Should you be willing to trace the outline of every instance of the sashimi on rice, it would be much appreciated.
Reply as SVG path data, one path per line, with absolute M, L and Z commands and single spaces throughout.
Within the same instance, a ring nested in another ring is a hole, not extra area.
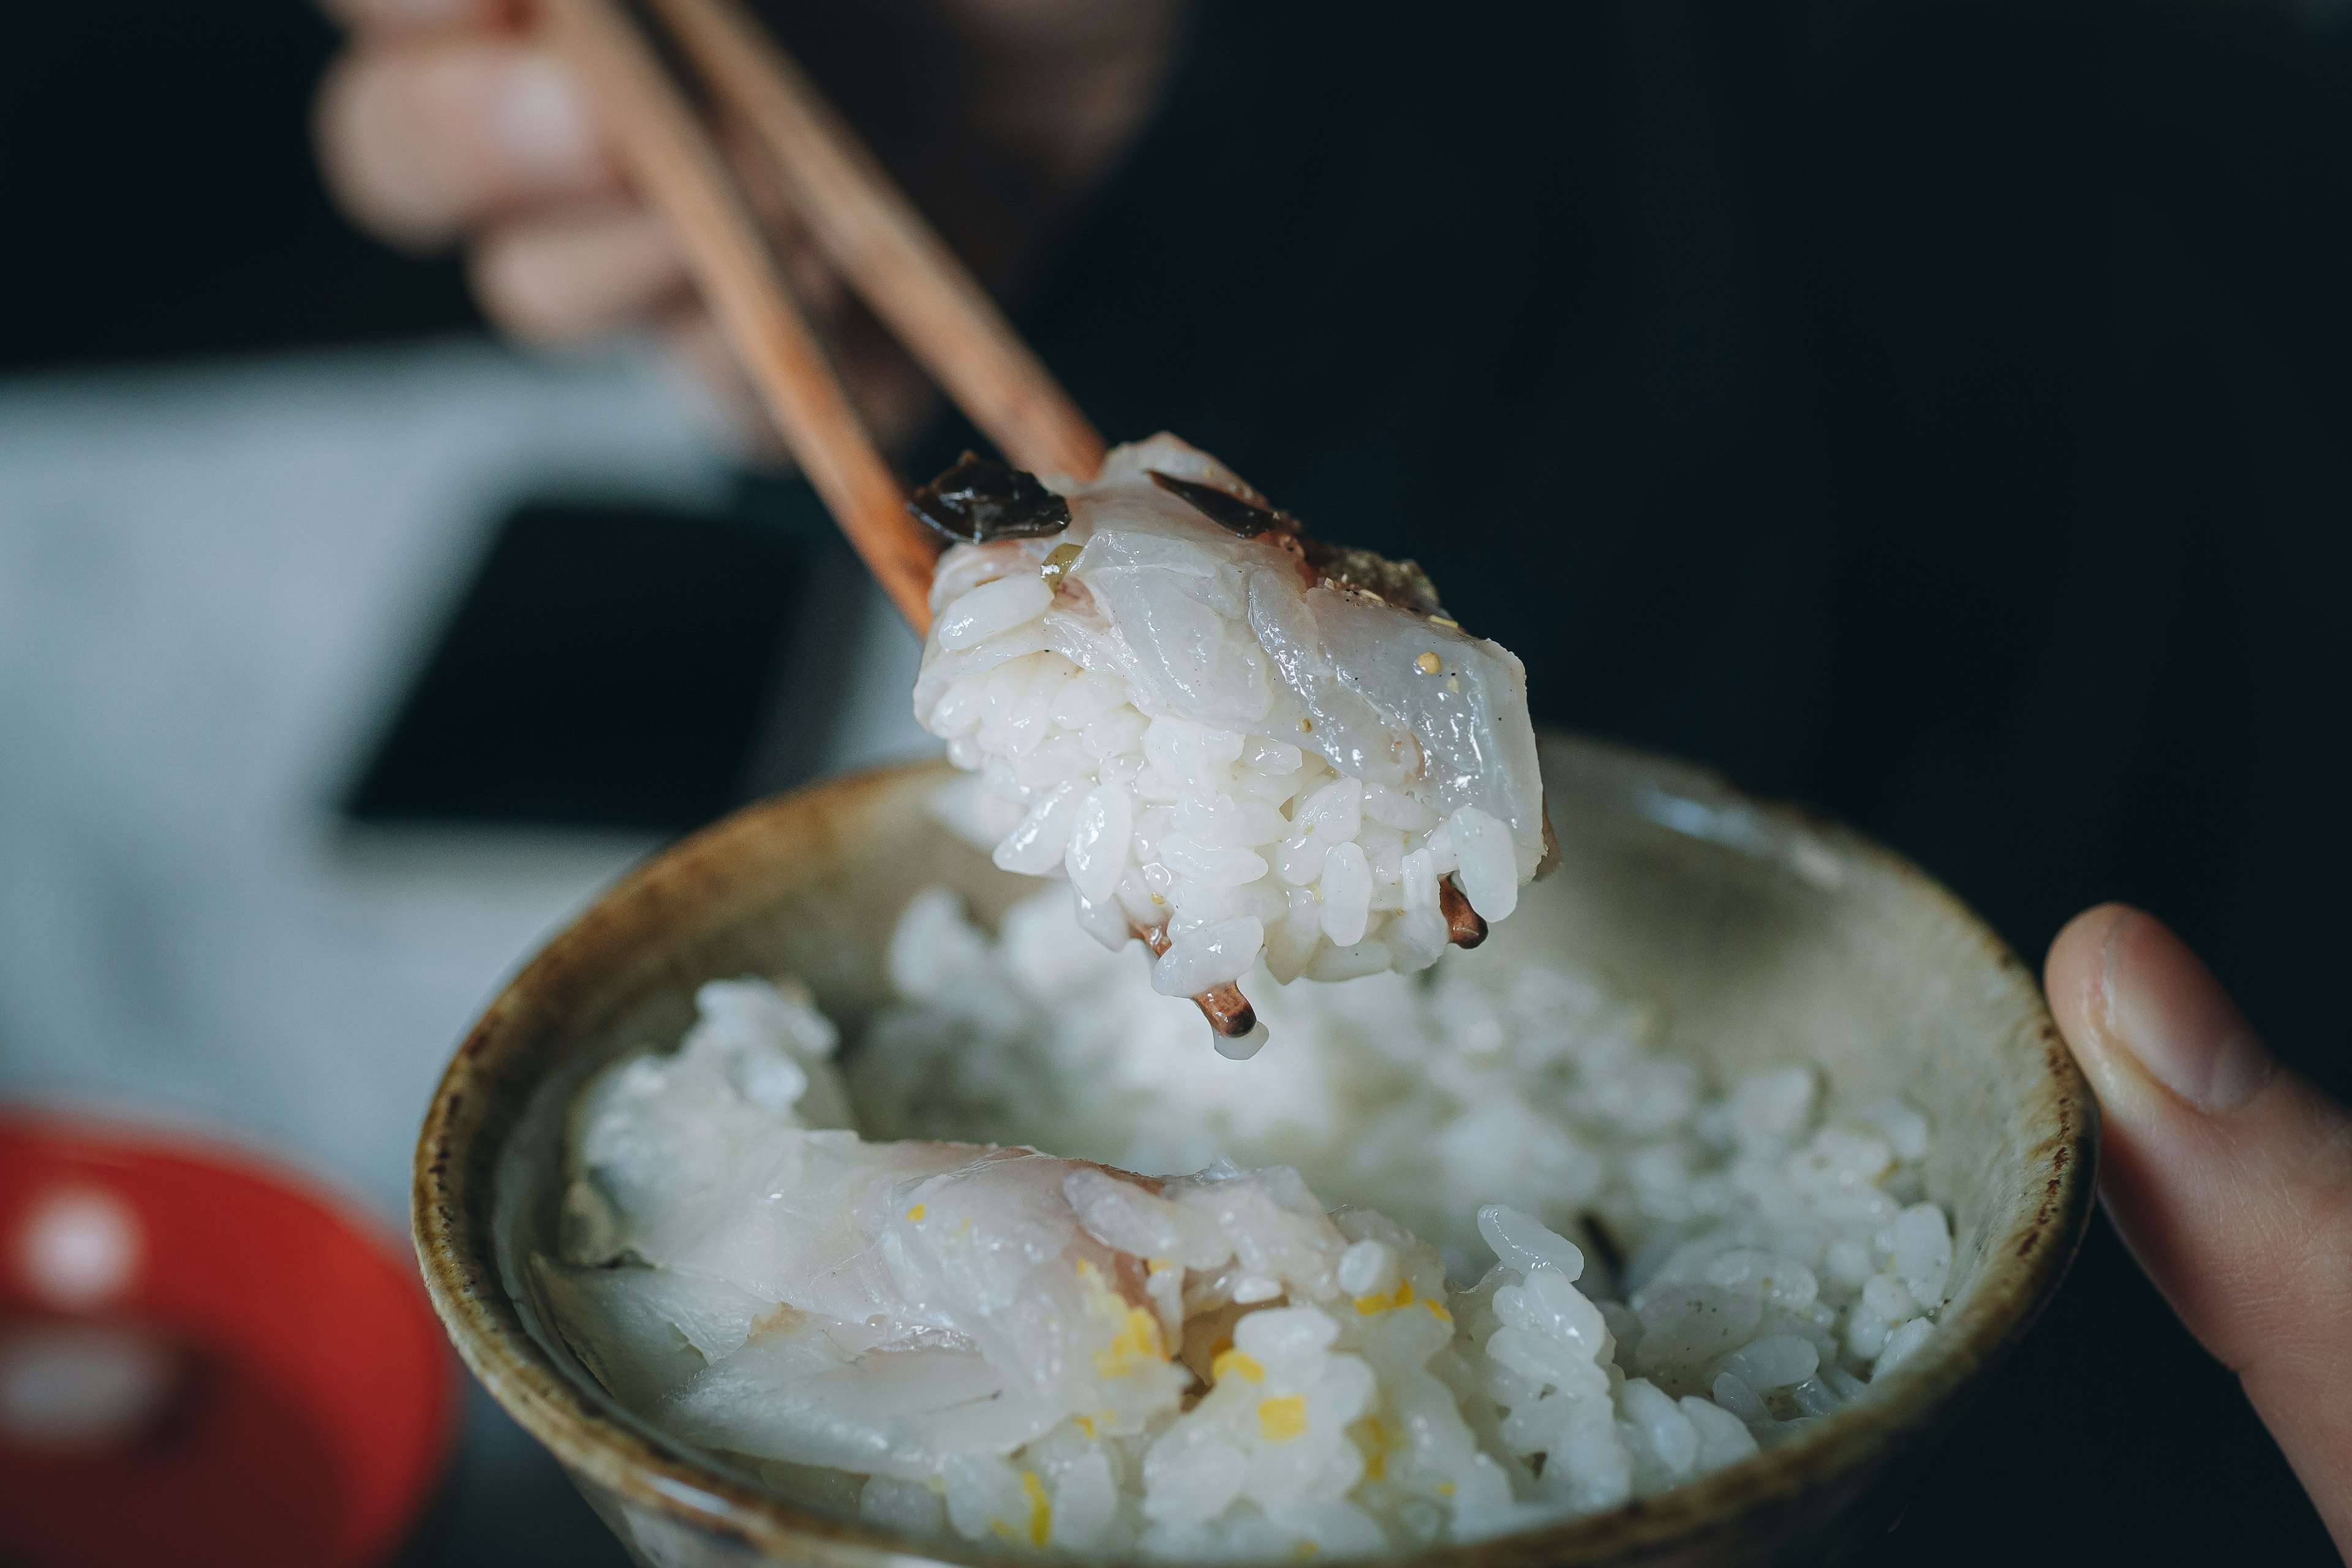
M 911 903 L 890 954 L 898 1011 L 867 1027 L 850 1079 L 857 1119 L 877 1131 L 927 1121 L 950 1135 L 870 1142 L 850 1128 L 835 1029 L 798 985 L 748 979 L 703 985 L 698 1022 L 675 1051 L 628 1056 L 595 1075 L 572 1106 L 559 1243 L 530 1266 L 554 1327 L 595 1380 L 644 1420 L 800 1500 L 900 1532 L 1108 1559 L 1267 1562 L 1471 1541 L 1651 1497 L 1801 1435 L 1917 1352 L 1948 1293 L 1953 1244 L 1946 1215 L 1917 1191 L 1929 1131 L 1916 1111 L 1891 1100 L 1825 1121 L 1809 1068 L 1764 1070 L 1710 1097 L 1693 1068 L 1644 1045 L 1640 1016 L 1577 973 L 1502 951 L 1439 972 L 1454 1005 L 1413 1006 L 1398 974 L 1283 990 L 1276 1005 L 1309 1057 L 1382 1025 L 1417 1037 L 1384 1068 L 1392 1111 L 1441 1150 L 1436 1182 L 1410 1148 L 1370 1127 L 1331 1140 L 1137 1102 L 1119 1067 L 1166 1068 L 1150 1015 L 1186 1008 L 1151 991 L 1141 953 L 1095 949 L 1041 899 L 1008 918 L 1002 940 L 955 932 L 951 894 L 933 889 Z M 1186 1122 L 1267 1163 L 1251 1170 L 1212 1150 L 1206 1167 L 1167 1175 L 975 1142 L 1042 1073 L 1066 1101 L 1043 1108 L 1081 1150 L 1138 1162 Z M 1585 1172 L 1548 1171 L 1454 1105 L 1469 1067 Z M 1493 1159 L 1460 1166 L 1446 1124 L 1478 1131 Z M 949 1071 L 921 1044 L 961 1039 L 972 1059 Z M 1344 1105 L 1287 1107 L 1342 1127 Z M 1383 1206 L 1324 1206 L 1336 1193 Z
M 1410 980 L 1510 916 L 1553 851 L 1520 661 L 1459 626 L 1418 567 L 1320 542 L 1216 460 L 1166 435 L 1114 450 L 1094 480 L 1040 478 L 966 456 L 911 503 L 954 542 L 939 562 L 914 710 L 967 776 L 940 808 L 1008 871 L 1067 879 L 980 930 L 945 888 L 916 894 L 887 946 L 893 992 L 844 1078 L 835 1027 L 792 982 L 713 981 L 679 1048 L 608 1065 L 572 1105 L 561 1237 L 530 1267 L 555 1329 L 599 1384 L 648 1423 L 801 1499 L 899 1532 L 1104 1559 L 1290 1562 L 1470 1542 L 1651 1498 L 1805 1433 L 1919 1350 L 1948 1293 L 1953 1237 L 1919 1185 L 1926 1122 L 1893 1099 L 1824 1121 L 1814 1072 L 1781 1067 L 1710 1091 L 1697 1065 L 1651 1048 L 1651 1009 L 1560 962 L 1541 912 L 1523 914 L 1487 952 Z M 1266 1040 L 1245 977 L 1295 1047 L 1210 1084 L 1167 1046 L 1199 1005 L 1225 1056 L 1247 1058 Z M 1093 1159 L 997 1142 L 1026 1136 Z
M 956 540 L 939 563 L 914 710 L 976 781 L 961 812 L 993 838 L 996 863 L 1023 874 L 1067 876 L 1078 922 L 1108 946 L 1140 937 L 1155 950 L 1154 985 L 1163 995 L 1200 997 L 1227 1055 L 1248 1056 L 1265 1036 L 1235 984 L 1263 957 L 1277 982 L 1422 969 L 1507 915 L 1547 856 L 1549 828 L 1521 662 L 1506 649 L 1462 629 L 1416 566 L 1319 542 L 1217 460 L 1167 434 L 1113 449 L 1095 479 L 1036 479 L 970 458 L 916 496 L 915 510 Z

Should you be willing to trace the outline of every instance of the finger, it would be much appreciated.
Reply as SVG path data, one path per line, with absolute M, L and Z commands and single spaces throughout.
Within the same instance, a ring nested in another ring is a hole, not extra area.
M 735 438 L 736 455 L 745 461 L 780 472 L 792 468 L 792 458 L 766 405 L 708 312 L 698 301 L 673 311 L 665 321 L 661 333 L 664 348 L 692 381 L 714 395 L 722 424 Z
M 320 0 L 321 8 L 347 28 L 394 34 L 493 28 L 511 25 L 515 7 L 507 0 Z
M 878 445 L 889 449 L 913 436 L 931 409 L 935 395 L 919 367 L 866 316 L 814 324 L 827 361 L 840 377 L 853 406 Z M 763 396 L 706 310 L 693 302 L 666 320 L 664 337 L 673 358 L 718 395 L 730 423 L 740 432 L 752 459 L 781 468 L 789 461 L 789 448 Z
M 683 257 L 669 226 L 656 214 L 630 203 L 611 201 L 512 220 L 489 229 L 474 247 L 469 267 L 475 292 L 492 319 L 508 331 L 530 341 L 557 344 L 598 336 L 653 314 L 681 298 L 688 286 Z
M 465 38 L 362 47 L 336 64 L 321 87 L 317 135 L 330 184 L 356 219 L 397 243 L 423 247 L 445 241 L 471 223 L 523 206 L 609 192 L 615 184 L 615 174 L 602 147 L 588 100 L 570 71 L 545 51 L 513 40 Z
M 2082 914 L 2061 933 L 2047 960 L 2046 983 L 2054 1015 L 2097 1092 L 2105 1119 L 2101 1187 L 2109 1210 L 2133 1252 L 2200 1342 L 2236 1373 L 2347 1555 L 2352 1555 L 2352 1115 L 2272 1055 L 2206 967 L 2157 920 L 2113 904 Z

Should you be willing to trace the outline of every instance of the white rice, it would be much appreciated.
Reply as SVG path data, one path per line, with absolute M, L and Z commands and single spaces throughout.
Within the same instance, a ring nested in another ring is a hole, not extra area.
M 1426 968 L 1448 944 L 1439 885 L 1448 876 L 1486 921 L 1508 917 L 1545 852 L 1542 789 L 1519 660 L 1454 623 L 1320 580 L 1274 534 L 1241 539 L 1150 481 L 1150 469 L 1259 502 L 1265 500 L 1213 458 L 1166 435 L 1113 450 L 1096 481 L 1060 485 L 1074 514 L 1065 533 L 950 548 L 933 580 L 934 619 L 914 696 L 916 716 L 978 780 L 962 813 L 1007 870 L 1067 876 L 1079 924 L 1109 947 L 1161 926 L 1170 943 L 1151 972 L 1160 994 L 1187 997 L 1245 977 L 1261 958 L 1279 981 Z M 1244 1056 L 1265 1037 L 1221 1049 Z
M 679 1437 L 738 1458 L 785 1491 L 902 1530 L 1085 1555 L 1221 1561 L 1405 1550 L 1610 1508 L 1736 1462 L 1824 1418 L 1918 1349 L 1948 1294 L 1952 1242 L 1943 1212 L 1918 1197 L 1927 1125 L 1896 1100 L 1824 1125 L 1815 1074 L 1788 1067 L 1712 1091 L 1697 1068 L 1654 1050 L 1650 1010 L 1524 944 L 1446 959 L 1433 975 L 1257 989 L 1285 1044 L 1244 1068 L 1201 1054 L 1191 1006 L 1154 992 L 1146 956 L 1073 941 L 1058 892 L 1015 908 L 992 941 L 937 891 L 911 904 L 890 952 L 901 1002 L 861 1040 L 842 1097 L 831 1026 L 795 988 L 751 980 L 705 986 L 699 1021 L 677 1054 L 628 1058 L 593 1082 L 574 1113 L 563 1256 L 534 1260 L 565 1337 L 617 1398 Z M 870 1136 L 1023 1139 L 1141 1172 L 1199 1170 L 1158 1185 L 1074 1160 L 938 1142 L 866 1142 L 842 1127 L 850 1103 Z M 1571 1238 L 1623 1250 L 1616 1271 Z

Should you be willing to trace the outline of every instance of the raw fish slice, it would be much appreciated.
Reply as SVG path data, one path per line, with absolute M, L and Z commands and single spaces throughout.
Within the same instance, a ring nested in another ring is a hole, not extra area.
M 698 1237 L 770 1187 L 777 1129 L 838 1126 L 845 1122 L 845 1097 L 829 1057 L 838 1036 L 802 988 L 748 980 L 706 984 L 698 994 L 698 1020 L 675 1052 L 626 1058 L 600 1073 L 584 1088 L 572 1113 L 566 1161 L 574 1181 L 566 1201 L 566 1252 L 573 1262 L 603 1262 L 632 1252 L 648 1261 L 682 1261 Z
M 751 1334 L 752 1323 L 774 1306 L 724 1280 L 643 1267 L 578 1268 L 541 1254 L 531 1261 L 562 1337 L 591 1373 L 624 1405 L 642 1409 L 683 1384 L 714 1362 L 740 1350 Z
M 1171 1362 L 1141 1261 L 1106 1244 L 1081 1226 L 1064 1187 L 1072 1173 L 1097 1168 L 1024 1150 L 925 1142 L 865 1143 L 850 1131 L 799 1128 L 789 1113 L 753 1106 L 691 1036 L 689 1050 L 618 1062 L 585 1089 L 573 1125 L 574 1208 L 600 1207 L 598 1222 L 569 1227 L 593 1237 L 572 1263 L 626 1262 L 614 1269 L 550 1268 L 560 1310 L 579 1318 L 583 1360 L 604 1365 L 608 1342 L 644 1348 L 656 1370 L 642 1375 L 665 1389 L 695 1366 L 673 1353 L 688 1339 L 716 1360 L 740 1346 L 759 1309 L 774 1302 L 816 1321 L 874 1327 L 894 1353 L 948 1349 L 978 1356 L 1015 1402 L 1057 1412 L 1092 1411 L 1110 1431 L 1139 1431 L 1154 1412 L 1174 1405 L 1188 1375 Z M 739 1324 L 681 1294 L 705 1278 L 737 1292 Z M 769 1447 L 744 1451 L 810 1463 Z
M 985 1151 L 959 1169 L 898 1185 L 878 1216 L 880 1250 L 898 1295 L 900 1321 L 925 1322 L 968 1336 L 1019 1391 L 1065 1410 L 1097 1410 L 1108 1430 L 1139 1430 L 1150 1412 L 1173 1403 L 1187 1379 L 1170 1361 L 1160 1322 L 1144 1290 L 1144 1262 L 1104 1244 L 1082 1226 L 1066 1189 L 1072 1173 L 1098 1168 L 1021 1149 Z
M 995 859 L 1008 870 L 1069 877 L 1079 924 L 1108 946 L 1140 935 L 1155 953 L 1154 988 L 1199 1000 L 1230 1056 L 1252 1055 L 1266 1036 L 1235 985 L 1262 955 L 1278 981 L 1426 968 L 1450 942 L 1474 946 L 1545 861 L 1549 838 L 1520 661 L 1444 616 L 1418 568 L 1317 543 L 1214 459 L 1166 435 L 1113 451 L 1094 482 L 1050 481 L 1068 499 L 1070 521 L 1056 532 L 953 546 L 934 577 L 935 619 L 913 695 L 916 713 L 961 767 L 979 773 L 987 800 L 959 800 L 957 819 L 996 835 Z
M 688 1441 L 791 1463 L 919 1479 L 934 1475 L 950 1454 L 971 1451 L 1009 1452 L 1061 1420 L 1062 1413 L 1009 1393 L 1000 1373 L 974 1351 L 875 1349 L 888 1328 L 809 1320 L 793 1330 L 760 1335 L 738 1352 L 703 1371 L 647 1411 L 657 1425 Z
M 966 1163 L 977 1151 L 966 1144 L 864 1144 L 848 1133 L 782 1133 L 742 1154 L 752 1179 L 728 1198 L 715 1194 L 680 1233 L 676 1247 L 648 1258 L 731 1278 L 756 1294 L 769 1295 L 805 1310 L 858 1321 L 877 1313 L 906 1317 L 907 1300 L 877 1241 L 899 1188 Z

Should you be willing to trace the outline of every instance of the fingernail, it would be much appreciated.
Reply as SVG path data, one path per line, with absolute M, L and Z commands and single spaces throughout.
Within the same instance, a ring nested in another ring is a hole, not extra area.
M 545 174 L 568 175 L 585 170 L 594 157 L 593 132 L 587 105 L 572 75 L 554 60 L 530 58 L 514 63 L 506 69 L 492 106 L 491 128 L 509 159 L 520 167 Z
M 2109 1035 L 2122 1043 L 2148 1073 L 2198 1109 L 2209 1112 L 2226 1111 L 2245 1102 L 2270 1079 L 2276 1061 L 2205 965 L 2158 921 L 2135 911 L 2117 919 L 2105 943 L 2103 986 Z

